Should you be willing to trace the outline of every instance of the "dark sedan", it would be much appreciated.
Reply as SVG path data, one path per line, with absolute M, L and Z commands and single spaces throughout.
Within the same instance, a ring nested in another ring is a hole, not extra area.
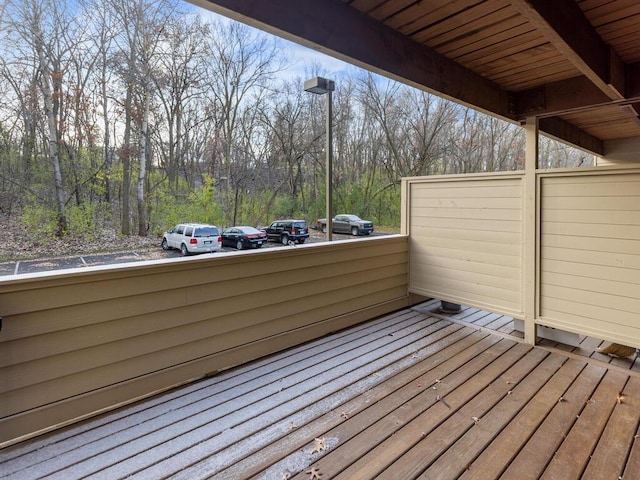
M 222 245 L 233 247 L 239 250 L 246 248 L 260 248 L 267 241 L 267 237 L 266 233 L 250 226 L 237 226 L 226 229 L 222 233 Z

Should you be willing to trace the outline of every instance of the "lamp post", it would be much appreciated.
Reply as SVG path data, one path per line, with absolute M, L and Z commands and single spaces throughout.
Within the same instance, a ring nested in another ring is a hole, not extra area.
M 332 93 L 335 89 L 335 85 L 334 81 L 319 77 L 315 77 L 304 82 L 304 87 L 305 91 L 316 94 L 326 94 L 326 188 L 326 226 L 327 230 L 326 235 L 327 241 L 332 241 L 332 231 L 333 225 L 332 218 Z

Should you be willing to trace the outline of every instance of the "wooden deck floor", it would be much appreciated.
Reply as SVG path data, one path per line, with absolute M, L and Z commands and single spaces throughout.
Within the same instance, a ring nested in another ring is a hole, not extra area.
M 444 318 L 448 318 L 460 323 L 523 339 L 523 333 L 515 329 L 513 318 L 499 314 L 483 311 L 475 308 L 463 306 L 460 313 L 443 315 L 439 313 L 439 302 L 431 301 L 417 307 L 414 310 Z M 538 340 L 538 345 L 556 348 L 560 350 L 581 356 L 640 372 L 640 358 L 636 356 L 617 358 L 598 353 L 598 349 L 608 345 L 606 341 L 582 335 L 578 337 L 578 345 L 574 346 L 560 343 L 543 338 Z
M 531 347 L 508 335 L 508 322 L 493 331 L 471 320 L 495 322 L 468 308 L 454 320 L 429 313 L 435 302 L 392 314 L 204 380 L 89 421 L 0 451 L 0 475 L 4 478 L 28 479 L 121 478 L 312 479 L 483 479 L 636 479 L 640 478 L 640 375 L 633 370 L 548 346 Z

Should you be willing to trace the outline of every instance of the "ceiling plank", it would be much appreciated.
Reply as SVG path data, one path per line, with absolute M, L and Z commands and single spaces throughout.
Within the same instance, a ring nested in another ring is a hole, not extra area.
M 616 100 L 623 99 L 625 94 L 625 65 L 602 40 L 594 28 L 589 22 L 575 0 L 555 0 L 551 2 L 547 0 L 513 0 L 512 4 L 559 50 L 587 77 L 611 99 Z

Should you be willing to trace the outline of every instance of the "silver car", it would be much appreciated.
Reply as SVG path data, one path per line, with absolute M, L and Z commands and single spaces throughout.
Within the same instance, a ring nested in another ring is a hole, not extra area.
M 218 251 L 222 248 L 222 239 L 219 231 L 216 226 L 207 224 L 187 223 L 176 225 L 173 229 L 164 233 L 161 245 L 164 250 L 175 249 L 179 249 L 183 256 L 199 253 L 208 253 Z

